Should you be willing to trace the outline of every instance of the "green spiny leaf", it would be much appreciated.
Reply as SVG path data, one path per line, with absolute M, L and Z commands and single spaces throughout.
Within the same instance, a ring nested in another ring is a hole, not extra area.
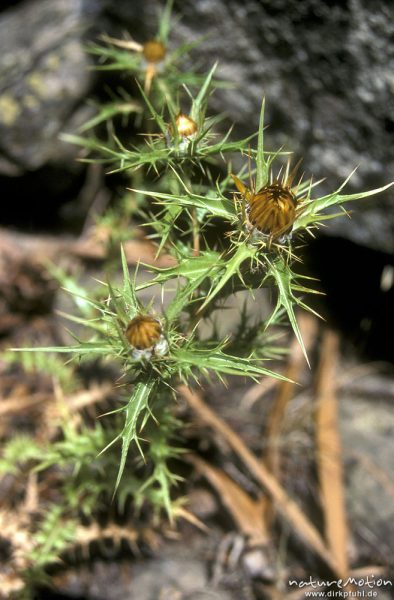
M 158 192 L 153 192 L 145 190 L 138 190 L 127 188 L 131 191 L 143 194 L 161 201 L 160 203 L 166 205 L 167 203 L 187 207 L 196 207 L 204 209 L 209 212 L 211 216 L 223 218 L 233 223 L 237 217 L 234 203 L 224 197 L 217 195 L 214 197 L 206 197 L 195 194 L 183 195 L 176 195 Z
M 142 87 L 138 81 L 137 82 L 138 86 L 141 94 L 153 118 L 164 135 L 168 132 L 168 126 L 161 115 L 157 112 L 153 105 L 145 93 Z
M 268 179 L 269 161 L 265 159 L 264 144 L 264 123 L 265 103 L 265 99 L 263 99 L 261 108 L 260 117 L 258 136 L 258 144 L 256 162 L 256 190 L 260 190 L 263 186 L 267 184 Z
M 203 372 L 208 370 L 217 373 L 245 376 L 253 378 L 264 376 L 273 377 L 277 379 L 289 381 L 286 377 L 258 365 L 256 360 L 229 355 L 223 352 L 221 348 L 211 349 L 203 349 L 182 347 L 172 352 L 180 369 L 185 365 L 195 367 Z
M 102 340 L 95 342 L 80 342 L 80 344 L 76 346 L 44 347 L 16 348 L 10 349 L 14 352 L 48 352 L 70 354 L 84 355 L 89 354 L 108 355 L 112 354 L 113 349 L 111 344 Z
M 70 276 L 64 269 L 52 263 L 48 263 L 47 268 L 52 277 L 70 294 L 75 304 L 81 313 L 86 318 L 92 318 L 100 307 L 98 303 L 88 297 L 86 289 L 78 284 L 75 277 Z
M 392 186 L 393 182 L 382 187 L 367 191 L 348 195 L 342 195 L 339 192 L 345 184 L 343 184 L 337 191 L 333 193 L 312 201 L 309 201 L 294 224 L 293 231 L 303 228 L 305 228 L 319 220 L 333 218 L 339 214 L 321 216 L 321 212 L 332 206 L 344 204 L 348 202 L 364 198 L 383 192 Z
M 97 114 L 82 125 L 78 130 L 79 134 L 91 129 L 92 129 L 101 123 L 108 122 L 116 116 L 119 115 L 128 115 L 134 113 L 141 113 L 142 109 L 141 105 L 134 101 L 125 102 L 121 100 L 113 102 L 101 106 Z M 77 138 L 79 142 L 82 138 Z
M 278 298 L 276 306 L 270 318 L 267 323 L 266 328 L 268 328 L 274 319 L 279 310 L 283 307 L 286 311 L 295 335 L 299 343 L 306 360 L 309 366 L 309 362 L 305 347 L 294 312 L 294 304 L 298 303 L 293 293 L 293 283 L 294 275 L 291 270 L 289 265 L 280 257 L 273 261 L 267 261 L 269 267 L 267 276 L 272 276 L 275 280 L 278 292 Z
M 194 99 L 190 115 L 192 119 L 196 121 L 199 129 L 203 128 L 205 117 L 206 107 L 208 99 L 212 81 L 213 76 L 217 67 L 217 63 L 215 63 L 209 72 L 204 82 L 201 87 L 199 92 L 196 98 Z
M 169 34 L 171 26 L 171 19 L 173 4 L 173 0 L 167 0 L 166 4 L 160 18 L 159 24 L 158 39 L 165 45 L 167 45 L 168 39 Z
M 114 494 L 118 487 L 123 474 L 130 445 L 133 441 L 136 444 L 142 455 L 142 451 L 139 442 L 138 422 L 142 414 L 149 410 L 148 405 L 149 399 L 155 387 L 156 383 L 153 379 L 136 383 L 132 394 L 125 409 L 126 413 L 124 428 L 120 436 L 122 443 L 121 459 L 115 486 Z
M 136 296 L 135 290 L 135 286 L 132 282 L 130 276 L 127 260 L 124 250 L 123 246 L 121 246 L 121 257 L 123 276 L 123 288 L 124 300 L 127 304 L 130 311 L 129 317 L 132 318 L 140 312 L 141 306 Z
M 224 267 L 222 272 L 219 276 L 219 280 L 210 292 L 200 309 L 201 310 L 212 300 L 233 276 L 240 273 L 240 268 L 243 262 L 248 259 L 252 259 L 255 255 L 257 251 L 256 249 L 246 244 L 239 244 L 239 245 L 236 251 L 230 258 L 224 257 L 222 261 Z
M 152 285 L 161 284 L 176 278 L 183 277 L 191 281 L 193 281 L 202 275 L 208 276 L 211 269 L 215 267 L 220 260 L 220 254 L 217 252 L 209 250 L 210 251 L 202 251 L 200 255 L 192 257 L 188 256 L 180 258 L 178 265 L 173 267 L 165 268 L 154 267 L 150 269 L 157 274 L 152 280 L 144 282 L 138 286 L 138 289 L 143 289 Z

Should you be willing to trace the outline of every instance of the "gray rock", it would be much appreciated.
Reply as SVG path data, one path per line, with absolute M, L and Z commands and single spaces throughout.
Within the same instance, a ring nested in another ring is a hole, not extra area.
M 90 63 L 83 46 L 83 36 L 87 21 L 87 9 L 83 0 L 31 0 L 6 11 L 0 15 L 0 172 L 15 175 L 26 170 L 35 170 L 50 162 L 60 162 L 70 158 L 70 146 L 60 143 L 57 135 L 71 117 L 75 123 L 75 114 L 90 89 L 91 79 L 88 69 Z

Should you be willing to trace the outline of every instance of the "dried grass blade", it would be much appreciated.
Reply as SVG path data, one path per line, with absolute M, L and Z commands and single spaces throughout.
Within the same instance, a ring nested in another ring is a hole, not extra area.
M 297 339 L 294 339 L 291 346 L 289 359 L 284 375 L 292 381 L 284 381 L 280 382 L 267 422 L 266 437 L 267 450 L 264 459 L 264 461 L 269 470 L 278 477 L 280 470 L 280 455 L 278 443 L 280 436 L 287 406 L 293 395 L 295 386 L 301 371 L 305 365 L 305 358 Z M 318 326 L 316 318 L 305 312 L 300 312 L 298 320 L 301 336 L 303 339 L 307 353 L 311 347 L 316 337 Z
M 342 450 L 338 426 L 338 404 L 335 389 L 336 367 L 338 352 L 338 337 L 333 331 L 325 330 L 323 337 L 321 351 L 321 356 L 316 385 L 316 400 L 317 404 L 315 414 L 317 461 L 322 504 L 325 522 L 325 535 L 327 543 L 331 552 L 336 558 L 341 577 L 346 577 L 349 569 L 347 553 L 347 542 L 348 534 L 345 504 L 343 480 Z
M 261 509 L 261 500 L 257 501 L 253 499 L 235 482 L 225 473 L 221 470 L 213 467 L 203 460 L 195 455 L 188 455 L 187 460 L 193 464 L 196 468 L 209 482 L 219 495 L 224 505 L 232 516 L 240 531 L 248 538 L 251 545 L 264 545 L 268 543 L 269 537 L 264 519 L 264 515 Z

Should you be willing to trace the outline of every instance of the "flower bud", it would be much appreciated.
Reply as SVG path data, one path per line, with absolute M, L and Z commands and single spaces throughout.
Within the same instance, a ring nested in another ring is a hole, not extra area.
M 192 119 L 186 115 L 182 113 L 180 113 L 175 121 L 177 132 L 180 137 L 185 138 L 189 137 L 196 133 L 198 128 L 196 122 Z
M 157 63 L 161 62 L 164 58 L 166 54 L 167 50 L 165 46 L 161 42 L 157 40 L 151 40 L 146 42 L 143 46 L 142 52 L 144 57 L 148 63 Z

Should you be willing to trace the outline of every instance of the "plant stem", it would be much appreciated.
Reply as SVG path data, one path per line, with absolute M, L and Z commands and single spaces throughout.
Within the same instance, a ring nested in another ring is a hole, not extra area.
M 192 226 L 193 238 L 193 255 L 195 256 L 199 256 L 200 252 L 200 239 L 199 226 L 195 207 L 193 207 L 191 211 Z

